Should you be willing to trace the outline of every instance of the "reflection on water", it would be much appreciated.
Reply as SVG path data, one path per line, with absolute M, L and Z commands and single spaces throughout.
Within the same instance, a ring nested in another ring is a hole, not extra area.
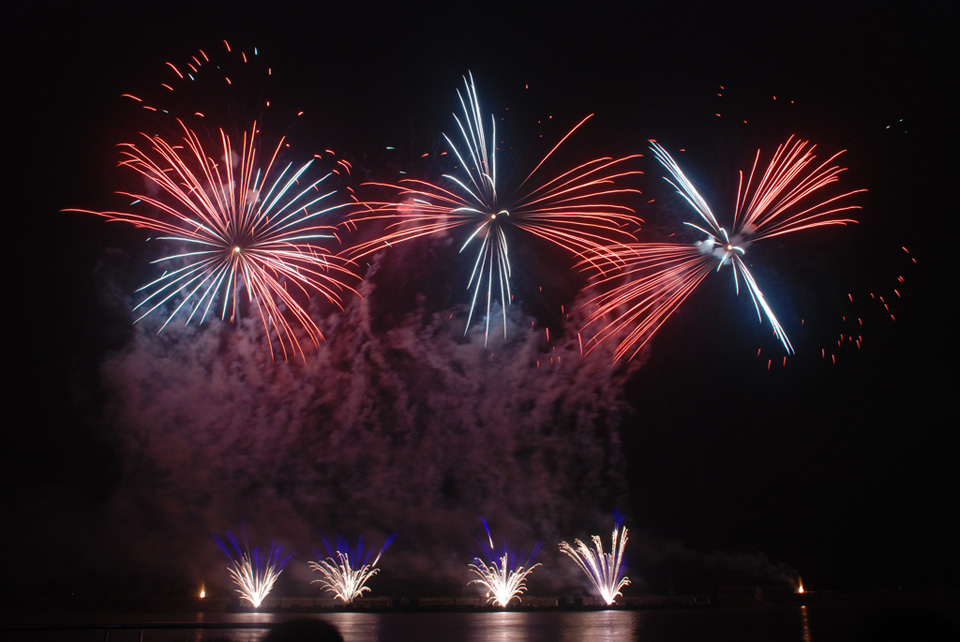
M 199 630 L 192 631 L 192 636 L 182 635 L 177 642 L 188 640 L 192 642 L 202 642 L 214 639 L 227 639 L 231 642 L 259 642 L 266 634 L 270 624 L 279 621 L 274 614 L 259 612 L 231 614 L 230 621 L 244 623 L 264 623 L 264 629 L 255 629 Z M 196 618 L 197 622 L 223 622 L 223 617 L 219 614 L 198 613 Z M 167 642 L 167 637 L 160 631 L 146 632 L 140 642 L 151 642 L 157 635 L 157 642 Z
M 702 609 L 656 609 L 633 611 L 594 611 L 450 612 L 328 613 L 305 616 L 327 620 L 339 629 L 346 642 L 422 642 L 426 641 L 483 642 L 703 642 L 721 640 L 744 642 L 805 642 L 858 639 L 865 626 L 877 626 L 880 609 L 871 601 L 858 602 L 797 605 L 750 605 Z M 306 615 L 259 613 L 38 613 L 0 616 L 0 639 L 4 642 L 200 642 L 204 641 L 260 642 L 271 625 Z M 960 621 L 952 597 L 948 607 L 926 602 L 917 626 L 940 615 L 944 623 Z M 908 635 L 901 639 L 925 639 Z
M 321 618 L 336 626 L 346 642 L 351 642 L 355 640 L 370 640 L 375 641 L 380 640 L 380 626 L 383 616 L 375 614 L 353 613 L 341 613 L 325 615 Z
M 179 642 L 185 641 L 194 642 L 209 642 L 212 640 L 229 640 L 229 642 L 259 642 L 267 633 L 266 629 L 241 629 L 239 630 L 211 631 L 196 630 L 192 632 L 192 636 L 184 635 L 179 639 Z M 169 634 L 159 632 L 155 633 L 151 631 L 139 639 L 143 642 L 150 642 L 151 640 L 166 641 Z M 115 635 L 110 638 L 112 642 L 117 639 Z
M 812 642 L 813 640 L 810 627 L 809 617 L 806 604 L 800 607 L 801 621 L 801 630 L 802 642 Z
M 478 639 L 482 637 L 493 642 L 508 642 L 512 640 L 521 640 L 526 639 L 524 634 L 525 624 L 521 613 L 500 612 L 483 614 L 488 617 L 475 619 L 471 628 L 471 639 Z
M 577 614 L 578 620 L 576 628 L 569 626 L 565 626 L 559 639 L 563 642 L 577 642 L 581 640 L 592 640 L 598 642 L 618 642 L 628 640 L 638 640 L 637 630 L 639 619 L 639 612 L 633 611 L 602 611 Z
M 633 642 L 638 612 L 616 611 L 579 613 L 493 613 L 473 614 L 468 640 L 478 642 L 489 640 L 493 642 L 581 642 L 587 640 L 594 642 Z
M 351 614 L 347 613 L 326 614 L 321 617 L 336 625 L 347 642 L 378 642 L 382 640 L 393 642 L 419 642 L 423 640 L 455 640 L 465 642 L 562 642 L 634 642 L 641 613 L 634 611 L 602 611 L 572 613 L 538 612 L 432 613 Z
M 475 618 L 471 630 L 471 640 L 484 638 L 493 642 L 508 642 L 512 640 L 526 640 L 524 631 L 526 627 L 522 613 L 499 612 L 501 613 L 488 613 L 482 618 Z

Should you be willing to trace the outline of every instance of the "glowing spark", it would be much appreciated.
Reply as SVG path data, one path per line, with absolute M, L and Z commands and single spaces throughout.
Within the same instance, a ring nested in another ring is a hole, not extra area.
M 372 549 L 364 550 L 363 537 L 359 537 L 356 546 L 351 548 L 347 540 L 338 535 L 335 548 L 325 538 L 323 541 L 330 555 L 323 561 L 310 561 L 308 565 L 310 569 L 320 573 L 323 577 L 312 582 L 320 584 L 324 590 L 331 592 L 346 604 L 351 604 L 365 592 L 371 591 L 365 585 L 370 578 L 380 571 L 376 566 L 385 550 L 395 538 L 396 534 L 389 536 L 371 563 Z
M 197 134 L 179 121 L 184 133 L 182 145 L 173 145 L 160 137 L 144 135 L 150 146 L 144 150 L 134 144 L 124 144 L 121 165 L 142 175 L 153 188 L 142 194 L 118 192 L 148 207 L 145 213 L 79 210 L 164 234 L 156 238 L 174 246 L 170 254 L 153 262 L 166 267 L 161 276 L 139 289 L 147 295 L 134 309 L 143 312 L 137 320 L 168 306 L 172 308 L 161 330 L 179 313 L 202 324 L 217 301 L 221 319 L 237 322 L 242 310 L 239 294 L 243 292 L 261 320 L 268 337 L 274 332 L 285 359 L 296 353 L 305 358 L 294 325 L 301 327 L 316 346 L 324 336 L 297 298 L 317 293 L 339 307 L 343 290 L 355 291 L 344 282 L 353 276 L 345 260 L 332 254 L 318 243 L 334 238 L 334 228 L 319 221 L 346 205 L 328 205 L 336 190 L 320 191 L 321 185 L 330 175 L 308 180 L 311 161 L 296 169 L 291 163 L 278 170 L 277 159 L 284 142 L 281 138 L 265 165 L 258 160 L 259 134 L 256 122 L 244 136 L 238 151 L 228 135 L 221 129 L 218 155 L 205 151 Z
M 256 546 L 251 550 L 247 542 L 245 532 L 241 529 L 240 538 L 228 531 L 226 541 L 216 537 L 214 539 L 233 564 L 228 569 L 242 599 L 247 600 L 254 608 L 258 608 L 270 592 L 291 556 L 281 557 L 281 547 L 273 543 L 267 555 L 262 555 Z
M 499 547 L 494 545 L 491 533 L 486 521 L 482 520 L 487 536 L 487 545 L 481 544 L 484 557 L 475 557 L 473 563 L 468 565 L 469 570 L 479 577 L 467 585 L 476 583 L 485 587 L 487 591 L 486 597 L 488 602 L 504 608 L 515 598 L 520 602 L 520 595 L 526 591 L 526 579 L 540 563 L 530 565 L 539 550 L 539 543 L 535 546 L 532 552 L 528 555 L 510 550 L 505 544 Z
M 641 222 L 632 209 L 611 201 L 625 194 L 640 193 L 635 189 L 616 187 L 622 179 L 642 172 L 625 169 L 624 164 L 639 155 L 617 158 L 603 157 L 588 161 L 551 178 L 541 178 L 538 173 L 561 145 L 593 115 L 585 117 L 557 143 L 519 184 L 505 187 L 498 173 L 495 118 L 491 115 L 489 136 L 485 127 L 472 73 L 465 77 L 465 94 L 457 91 L 463 115 L 453 114 L 462 140 L 458 145 L 449 135 L 444 137 L 457 162 L 459 173 L 443 175 L 443 186 L 416 179 L 405 179 L 396 184 L 377 184 L 397 192 L 396 199 L 385 203 L 370 203 L 371 209 L 361 215 L 364 220 L 388 220 L 386 234 L 349 250 L 350 256 L 359 257 L 397 243 L 462 228 L 469 232 L 459 252 L 475 246 L 477 253 L 467 287 L 473 291 L 466 327 L 468 331 L 479 302 L 485 298 L 485 345 L 489 334 L 491 312 L 494 300 L 500 302 L 505 335 L 507 320 L 505 307 L 511 303 L 510 281 L 512 273 L 508 229 L 516 228 L 559 246 L 581 258 L 599 256 L 614 258 L 606 247 L 615 242 L 636 240 L 633 232 Z
M 591 549 L 580 540 L 575 540 L 573 547 L 564 541 L 559 544 L 560 551 L 571 557 L 593 582 L 601 597 L 607 605 L 612 605 L 616 597 L 621 595 L 621 589 L 631 583 L 623 574 L 624 560 L 623 555 L 628 533 L 626 527 L 622 526 L 622 517 L 616 514 L 610 553 L 604 553 L 602 541 L 598 535 L 592 536 L 593 549 Z
M 592 310 L 585 326 L 597 329 L 585 346 L 588 353 L 600 342 L 617 336 L 615 359 L 632 358 L 710 273 L 731 265 L 736 293 L 742 279 L 760 320 L 767 319 L 788 354 L 794 354 L 792 345 L 744 260 L 748 247 L 756 241 L 825 226 L 856 223 L 840 214 L 860 207 L 846 204 L 845 198 L 866 190 L 855 190 L 821 200 L 816 198 L 821 190 L 838 180 L 844 169 L 831 163 L 843 152 L 835 154 L 812 169 L 807 169 L 816 157 L 813 153 L 815 146 L 792 137 L 780 145 L 763 174 L 755 181 L 760 154 L 759 149 L 745 183 L 742 171 L 730 231 L 720 224 L 707 203 L 669 154 L 657 142 L 651 141 L 651 150 L 673 179 L 665 178 L 700 216 L 701 224 L 685 223 L 706 236 L 695 244 L 672 243 L 638 243 L 618 248 L 614 256 L 598 253 L 593 260 L 620 270 L 601 279 L 601 285 L 617 284 L 588 303 Z

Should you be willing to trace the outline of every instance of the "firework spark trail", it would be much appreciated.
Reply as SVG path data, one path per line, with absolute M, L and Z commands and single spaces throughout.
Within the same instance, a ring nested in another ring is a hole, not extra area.
M 159 232 L 158 239 L 176 245 L 174 252 L 153 262 L 168 267 L 161 276 L 138 290 L 147 296 L 133 309 L 143 311 L 138 320 L 169 304 L 174 307 L 162 329 L 180 312 L 187 313 L 186 324 L 198 315 L 202 324 L 218 297 L 222 298 L 221 318 L 235 323 L 239 315 L 238 290 L 246 292 L 266 331 L 272 357 L 271 331 L 275 331 L 284 357 L 304 353 L 293 324 L 285 317 L 288 312 L 316 346 L 323 340 L 322 332 L 296 298 L 316 292 L 340 308 L 342 291 L 355 291 L 345 282 L 353 277 L 348 261 L 333 254 L 317 243 L 336 238 L 334 227 L 319 222 L 347 204 L 327 205 L 337 190 L 321 192 L 320 187 L 330 174 L 315 180 L 307 178 L 312 161 L 297 168 L 291 163 L 279 170 L 275 165 L 284 142 L 281 138 L 265 165 L 258 162 L 259 134 L 256 122 L 244 136 L 239 151 L 225 132 L 220 129 L 222 163 L 205 150 L 198 135 L 181 122 L 184 146 L 172 144 L 160 137 L 144 135 L 151 147 L 142 149 L 133 144 L 124 144 L 121 165 L 138 173 L 159 190 L 159 196 L 117 192 L 149 207 L 148 212 L 69 210 L 85 212 Z
M 510 550 L 506 544 L 499 547 L 495 547 L 488 524 L 482 520 L 487 536 L 487 545 L 480 544 L 484 552 L 484 557 L 475 557 L 473 563 L 468 565 L 469 570 L 479 577 L 467 585 L 476 583 L 486 587 L 488 603 L 493 603 L 505 609 L 514 598 L 521 602 L 520 595 L 526 591 L 526 579 L 540 563 L 530 565 L 539 550 L 538 543 L 529 555 Z
M 598 265 L 600 256 L 616 263 L 616 256 L 606 248 L 612 244 L 637 240 L 633 233 L 642 222 L 631 208 L 612 202 L 617 198 L 640 190 L 616 186 L 624 179 L 643 172 L 627 169 L 626 164 L 637 155 L 618 158 L 604 157 L 590 160 L 551 178 L 536 182 L 545 163 L 592 115 L 580 120 L 543 158 L 517 186 L 503 186 L 498 178 L 495 120 L 491 114 L 490 132 L 486 131 L 472 74 L 465 77 L 465 95 L 458 90 L 463 117 L 453 114 L 463 142 L 459 147 L 448 135 L 443 136 L 458 162 L 459 174 L 443 174 L 444 186 L 417 179 L 405 179 L 396 184 L 373 183 L 396 192 L 396 199 L 390 202 L 368 203 L 369 209 L 351 221 L 380 220 L 389 223 L 383 236 L 349 249 L 348 255 L 355 258 L 375 252 L 387 246 L 463 227 L 470 231 L 459 252 L 479 246 L 467 288 L 473 290 L 466 328 L 469 328 L 484 290 L 486 294 L 485 337 L 489 336 L 492 303 L 498 299 L 503 309 L 511 303 L 510 281 L 511 271 L 508 230 L 511 225 Z M 503 310 L 504 335 L 506 332 L 506 314 Z
M 260 55 L 257 47 L 247 48 L 232 46 L 226 39 L 217 46 L 198 48 L 190 57 L 176 61 L 165 61 L 163 78 L 158 84 L 123 93 L 122 97 L 152 115 L 167 116 L 180 119 L 189 118 L 194 126 L 200 127 L 202 122 L 225 124 L 239 122 L 245 124 L 263 118 L 265 112 L 272 105 L 265 92 L 268 81 L 273 75 L 273 70 Z
M 593 582 L 601 597 L 607 605 L 612 605 L 622 589 L 630 583 L 629 579 L 623 575 L 624 560 L 623 555 L 628 538 L 627 528 L 622 525 L 622 517 L 617 513 L 611 540 L 611 553 L 604 553 L 601 537 L 596 535 L 591 537 L 594 549 L 590 548 L 580 540 L 576 539 L 573 546 L 564 541 L 559 544 L 560 551 L 571 557 Z
M 743 281 L 760 320 L 766 317 L 787 352 L 793 354 L 793 347 L 744 260 L 746 249 L 755 241 L 830 225 L 841 225 L 857 222 L 840 214 L 861 207 L 845 203 L 846 198 L 866 190 L 858 189 L 822 200 L 806 201 L 837 180 L 845 169 L 833 164 L 842 151 L 811 169 L 815 146 L 791 136 L 784 144 L 780 145 L 763 174 L 755 183 L 760 155 L 759 149 L 745 183 L 741 171 L 730 233 L 720 224 L 707 203 L 670 155 L 657 142 L 651 141 L 651 150 L 673 178 L 665 178 L 702 218 L 703 226 L 687 222 L 689 226 L 703 233 L 706 238 L 693 244 L 665 243 L 634 243 L 593 257 L 594 261 L 618 272 L 601 277 L 598 283 L 614 287 L 587 303 L 592 310 L 584 329 L 592 326 L 596 331 L 584 345 L 587 353 L 602 341 L 613 339 L 619 341 L 614 359 L 632 359 L 661 326 L 712 271 L 731 264 L 737 294 Z
M 351 604 L 365 592 L 371 591 L 365 584 L 371 577 L 380 571 L 376 566 L 385 550 L 395 538 L 395 534 L 387 538 L 371 563 L 372 549 L 364 549 L 362 535 L 352 549 L 346 539 L 338 535 L 335 548 L 325 539 L 323 541 L 330 555 L 323 561 L 310 561 L 308 565 L 310 569 L 320 573 L 323 577 L 312 582 L 320 584 L 324 590 L 331 592 L 346 604 Z
M 215 541 L 231 561 L 232 565 L 228 570 L 242 599 L 249 601 L 257 609 L 270 592 L 283 569 L 289 561 L 291 554 L 282 557 L 281 547 L 272 543 L 268 555 L 262 555 L 257 547 L 249 548 L 245 532 L 242 528 L 239 539 L 232 531 L 226 534 L 226 540 L 214 537 Z

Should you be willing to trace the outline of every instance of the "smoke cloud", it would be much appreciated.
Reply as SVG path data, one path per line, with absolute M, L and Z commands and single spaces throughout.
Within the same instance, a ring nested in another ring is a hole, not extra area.
M 553 328 L 554 340 L 516 305 L 509 307 L 507 338 L 493 334 L 485 349 L 482 325 L 464 334 L 465 308 L 429 311 L 422 299 L 386 328 L 377 309 L 379 260 L 343 311 L 327 315 L 321 325 L 329 340 L 309 355 L 306 363 L 271 361 L 259 319 L 249 318 L 232 328 L 215 320 L 201 328 L 169 326 L 158 334 L 162 314 L 138 324 L 130 345 L 106 359 L 101 372 L 110 410 L 106 421 L 122 459 L 122 477 L 105 510 L 110 540 L 126 542 L 115 553 L 150 573 L 172 572 L 225 581 L 224 562 L 209 535 L 246 525 L 252 543 L 275 540 L 296 553 L 286 576 L 309 581 L 305 562 L 319 546 L 319 533 L 364 534 L 374 544 L 396 530 L 400 535 L 383 559 L 377 581 L 402 593 L 404 584 L 438 589 L 464 585 L 483 515 L 496 534 L 521 547 L 542 540 L 550 552 L 560 540 L 610 522 L 612 509 L 626 501 L 625 464 L 618 438 L 620 421 L 629 409 L 622 398 L 624 383 L 640 362 L 615 368 L 608 354 L 581 356 L 574 317 L 567 328 Z M 556 577 L 561 583 L 576 574 L 571 567 Z M 540 586 L 555 582 L 544 571 Z

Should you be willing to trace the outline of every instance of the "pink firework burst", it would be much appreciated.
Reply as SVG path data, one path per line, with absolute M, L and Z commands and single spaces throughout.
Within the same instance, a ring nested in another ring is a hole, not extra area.
M 283 138 L 261 159 L 260 133 L 255 122 L 237 146 L 221 128 L 216 151 L 204 149 L 198 134 L 182 123 L 183 139 L 172 143 L 159 136 L 143 135 L 148 145 L 123 144 L 121 165 L 144 177 L 148 187 L 143 193 L 117 192 L 131 199 L 130 211 L 82 211 L 156 232 L 170 252 L 153 263 L 163 267 L 163 274 L 137 291 L 145 294 L 135 309 L 141 313 L 139 320 L 156 311 L 168 316 L 161 329 L 179 315 L 202 323 L 211 312 L 232 323 L 240 321 L 243 294 L 266 331 L 272 357 L 275 353 L 271 337 L 275 337 L 286 360 L 295 354 L 305 359 L 298 328 L 316 346 L 324 336 L 303 305 L 316 293 L 339 308 L 343 291 L 355 291 L 347 284 L 354 278 L 349 261 L 330 252 L 325 246 L 336 239 L 336 227 L 323 222 L 349 203 L 336 203 L 336 190 L 325 185 L 330 173 L 314 179 L 310 162 L 299 166 L 277 162 L 284 144 Z
M 849 203 L 849 197 L 866 190 L 859 189 L 824 197 L 824 189 L 837 181 L 844 169 L 834 163 L 842 151 L 819 163 L 815 163 L 814 144 L 791 137 L 779 147 L 762 174 L 757 173 L 761 151 L 757 152 L 753 165 L 746 177 L 741 170 L 736 201 L 729 229 L 721 225 L 702 196 L 663 147 L 651 140 L 651 150 L 671 176 L 666 179 L 698 214 L 701 220 L 699 224 L 685 223 L 703 234 L 705 238 L 692 244 L 670 243 L 634 243 L 596 253 L 591 260 L 608 266 L 613 271 L 603 276 L 598 284 L 609 289 L 588 302 L 590 314 L 584 329 L 590 335 L 583 347 L 588 352 L 605 340 L 617 341 L 615 359 L 632 359 L 655 333 L 711 272 L 730 266 L 737 294 L 742 280 L 761 322 L 767 319 L 787 353 L 793 354 L 793 347 L 753 276 L 744 258 L 749 247 L 754 242 L 825 226 L 856 223 L 845 214 L 860 207 Z

